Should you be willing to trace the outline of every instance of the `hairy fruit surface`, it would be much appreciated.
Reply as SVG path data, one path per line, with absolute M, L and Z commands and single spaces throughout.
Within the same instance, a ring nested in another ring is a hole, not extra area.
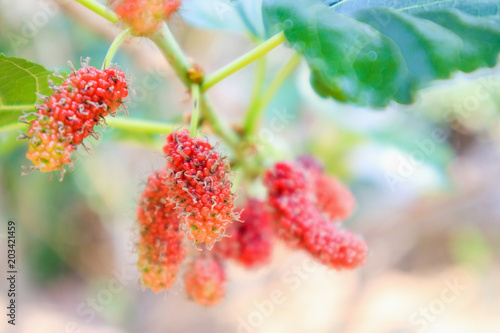
M 170 134 L 163 149 L 167 160 L 167 168 L 169 172 L 169 184 L 172 200 L 175 204 L 181 218 L 181 226 L 186 232 L 187 238 L 198 243 L 204 243 L 209 247 L 221 238 L 231 222 L 237 218 L 233 211 L 234 201 L 235 196 L 231 191 L 232 184 L 228 177 L 229 167 L 224 157 L 219 153 L 207 142 L 198 138 L 192 138 L 187 130 L 181 130 Z
M 338 269 L 353 269 L 364 264 L 366 258 L 367 248 L 366 243 L 348 231 L 338 229 L 338 227 L 330 222 L 349 217 L 354 205 L 354 199 L 348 189 L 335 179 L 323 174 L 321 165 L 309 159 L 293 162 L 279 162 L 266 172 L 264 182 L 268 190 L 268 200 L 273 212 L 273 224 L 277 236 L 292 248 L 304 249 L 320 262 L 330 267 Z
M 265 176 L 264 182 L 268 190 L 268 202 L 272 209 L 273 213 L 273 223 L 276 235 L 284 241 L 289 246 L 293 248 L 301 248 L 305 233 L 311 228 L 313 224 L 322 219 L 322 217 L 312 203 L 313 195 L 309 191 L 307 175 L 303 169 L 290 162 L 279 162 L 274 165 L 274 167 L 268 170 Z
M 336 269 L 352 269 L 364 265 L 367 255 L 367 246 L 365 242 L 347 230 L 340 230 L 334 224 L 323 222 L 316 225 L 305 234 L 305 246 L 308 252 L 316 259 L 323 264 Z
M 54 93 L 49 97 L 45 97 L 43 103 L 37 106 L 36 118 L 29 122 L 29 128 L 26 135 L 29 143 L 29 147 L 26 156 L 33 164 L 32 169 L 37 169 L 43 172 L 47 172 L 59 170 L 64 173 L 63 167 L 69 163 L 71 167 L 72 153 L 89 135 L 98 135 L 93 129 L 109 114 L 115 114 L 119 106 L 123 103 L 123 99 L 128 96 L 127 84 L 124 73 L 114 68 L 108 68 L 102 71 L 91 66 L 85 66 L 80 69 L 72 72 L 60 86 L 53 87 Z
M 140 233 L 140 237 L 137 247 L 139 259 L 137 264 L 143 285 L 155 292 L 159 292 L 168 289 L 174 284 L 181 264 L 185 255 L 185 250 L 183 246 L 183 241 L 184 235 L 179 229 L 179 222 L 175 208 L 175 204 L 168 201 L 168 188 L 165 183 L 169 173 L 164 169 L 160 169 L 149 176 L 146 186 L 139 200 L 139 206 L 137 212 L 137 219 L 139 223 Z

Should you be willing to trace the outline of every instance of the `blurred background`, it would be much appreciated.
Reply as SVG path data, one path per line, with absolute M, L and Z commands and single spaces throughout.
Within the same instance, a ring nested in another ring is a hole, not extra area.
M 157 294 L 138 288 L 134 245 L 137 238 L 135 215 L 136 201 L 148 174 L 165 163 L 160 151 L 164 137 L 125 133 L 114 129 L 104 129 L 103 141 L 91 141 L 92 155 L 79 149 L 76 170 L 67 173 L 63 183 L 37 172 L 21 177 L 21 166 L 28 165 L 25 142 L 13 140 L 18 133 L 0 132 L 0 221 L 16 220 L 18 228 L 18 322 L 14 329 L 2 318 L 0 332 L 80 333 L 171 332 L 312 332 L 380 333 L 425 332 L 500 332 L 500 68 L 485 69 L 466 75 L 457 73 L 452 80 L 437 82 L 422 91 L 412 106 L 393 105 L 384 110 L 362 109 L 318 98 L 309 85 L 307 65 L 301 64 L 266 109 L 266 119 L 281 118 L 285 126 L 269 131 L 266 122 L 261 133 L 276 149 L 270 160 L 285 159 L 309 152 L 325 163 L 327 170 L 347 183 L 357 197 L 357 210 L 345 225 L 365 238 L 371 250 L 366 266 L 353 272 L 333 272 L 313 262 L 306 254 L 277 245 L 271 266 L 250 272 L 229 263 L 227 293 L 223 303 L 213 308 L 202 308 L 186 298 L 181 281 L 167 293 Z M 100 66 L 110 43 L 120 29 L 71 0 L 0 0 L 0 52 L 7 56 L 22 57 L 52 69 L 67 71 L 67 60 L 78 65 L 81 57 L 91 57 L 90 65 Z M 184 49 L 209 74 L 252 48 L 253 42 L 244 31 L 241 17 L 232 1 L 185 1 L 181 11 L 168 23 Z M 181 123 L 189 107 L 189 96 L 154 45 L 142 37 L 125 42 L 114 60 L 133 77 L 129 113 L 132 117 Z M 211 89 L 209 95 L 227 121 L 240 124 L 249 102 L 255 68 L 254 63 Z M 268 80 L 293 53 L 283 45 L 268 55 Z M 1 279 L 0 305 L 7 304 L 5 279 Z M 6 253 L 6 226 L 1 231 L 1 253 Z M 7 264 L 2 258 L 0 266 L 4 272 Z

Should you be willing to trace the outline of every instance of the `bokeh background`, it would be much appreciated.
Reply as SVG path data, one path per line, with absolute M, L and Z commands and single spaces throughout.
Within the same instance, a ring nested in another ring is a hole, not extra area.
M 282 128 L 271 130 L 265 122 L 262 133 L 276 149 L 270 159 L 285 159 L 309 152 L 324 162 L 328 171 L 346 181 L 357 197 L 357 207 L 354 216 L 344 223 L 366 239 L 371 251 L 366 266 L 353 272 L 334 272 L 312 262 L 306 254 L 290 251 L 278 243 L 270 266 L 252 272 L 229 264 L 227 294 L 223 302 L 214 308 L 203 308 L 187 300 L 180 282 L 169 293 L 157 294 L 139 288 L 134 245 L 136 240 L 135 204 L 148 173 L 165 163 L 160 151 L 164 137 L 133 134 L 105 128 L 102 142 L 91 141 L 92 155 L 79 149 L 76 170 L 67 174 L 63 183 L 37 172 L 21 177 L 21 166 L 29 164 L 25 157 L 26 143 L 14 140 L 17 133 L 0 132 L 0 188 L 1 252 L 6 259 L 6 221 L 13 218 L 18 224 L 18 322 L 14 329 L 1 320 L 0 332 L 80 333 L 171 332 L 343 332 L 350 333 L 455 332 L 500 332 L 500 68 L 484 69 L 468 75 L 456 74 L 452 80 L 437 82 L 422 91 L 412 106 L 393 105 L 384 110 L 370 110 L 345 105 L 317 97 L 309 86 L 307 65 L 301 64 L 266 109 L 267 120 L 289 114 Z M 68 61 L 78 64 L 81 57 L 91 57 L 91 65 L 100 66 L 111 41 L 120 30 L 71 0 L 0 0 L 0 53 L 21 57 L 64 72 Z M 252 48 L 253 42 L 240 28 L 236 8 L 231 1 L 186 1 L 180 12 L 169 23 L 185 52 L 210 73 Z M 132 117 L 181 123 L 189 107 L 189 97 L 155 46 L 147 39 L 135 38 L 122 46 L 114 61 L 133 76 L 129 113 Z M 228 122 L 240 124 L 249 102 L 255 68 L 253 64 L 215 86 L 208 94 Z M 292 52 L 282 45 L 268 55 L 268 82 Z M 0 303 L 3 310 L 7 300 L 5 279 L 1 279 Z M 6 260 L 1 259 L 0 268 L 6 271 Z

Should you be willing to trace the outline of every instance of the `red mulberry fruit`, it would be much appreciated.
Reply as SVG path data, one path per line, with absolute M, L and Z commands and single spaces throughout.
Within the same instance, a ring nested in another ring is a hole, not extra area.
M 36 118 L 30 121 L 27 135 L 29 146 L 26 157 L 34 163 L 33 169 L 38 169 L 43 172 L 49 172 L 59 170 L 64 174 L 64 165 L 72 166 L 72 152 L 90 135 L 95 136 L 99 133 L 94 132 L 94 128 L 107 114 L 114 114 L 119 106 L 123 103 L 123 99 L 128 96 L 127 84 L 124 73 L 114 68 L 108 68 L 103 71 L 86 65 L 77 71 L 73 71 L 61 85 L 53 88 L 54 92 L 50 97 L 45 97 L 43 103 L 37 106 Z
M 181 4 L 181 0 L 110 0 L 109 2 L 110 6 L 125 23 L 130 26 L 134 33 L 138 35 L 150 35 L 161 28 L 161 23 L 169 18 L 171 14 L 175 12 Z
M 328 175 L 324 174 L 322 164 L 313 157 L 305 155 L 298 158 L 297 163 L 308 171 L 311 184 L 311 189 L 315 196 L 316 200 L 316 205 L 322 212 L 326 214 L 329 220 L 334 221 L 344 220 L 350 216 L 353 210 L 355 203 L 354 197 L 349 190 L 337 179 Z
M 353 269 L 364 265 L 367 253 L 367 246 L 365 242 L 346 230 L 339 230 L 334 224 L 328 223 L 319 223 L 309 230 L 305 235 L 305 246 L 308 252 L 315 258 L 322 263 L 330 267 L 338 269 Z
M 273 217 L 274 225 L 277 236 L 283 240 L 292 248 L 298 248 L 302 247 L 304 235 L 318 220 L 322 220 L 322 216 L 313 205 L 313 194 L 309 192 L 307 173 L 301 168 L 291 163 L 284 162 L 280 162 L 267 171 L 264 181 L 269 193 L 268 198 L 269 203 L 273 210 Z
M 188 270 L 185 275 L 185 285 L 187 295 L 200 305 L 207 306 L 211 306 L 215 305 L 221 301 L 225 293 L 226 283 L 226 275 L 224 267 L 221 261 L 214 256 L 207 255 L 203 255 L 196 258 L 193 263 L 189 266 Z
M 314 177 L 314 191 L 316 199 L 316 204 L 319 210 L 326 214 L 329 220 L 334 221 L 340 221 L 349 217 L 354 209 L 355 201 L 354 197 L 350 191 L 338 180 L 329 176 L 321 174 L 316 174 Z
M 273 168 L 269 169 L 266 174 L 265 183 L 268 189 L 270 196 L 283 196 L 300 193 L 303 194 L 307 194 L 309 184 L 308 183 L 309 181 L 306 174 L 303 169 L 289 162 L 280 162 L 275 164 Z
M 214 251 L 225 258 L 234 260 L 239 263 L 248 268 L 255 268 L 264 265 L 270 261 L 273 249 L 273 233 L 271 223 L 271 218 L 266 209 L 265 203 L 254 199 L 250 199 L 240 214 L 240 219 L 242 223 L 234 223 L 228 228 L 227 233 L 229 237 L 216 244 Z
M 264 181 L 269 193 L 269 204 L 273 208 L 274 226 L 278 237 L 282 239 L 291 247 L 304 249 L 317 259 L 324 264 L 337 269 L 346 268 L 351 269 L 364 264 L 367 248 L 366 243 L 349 232 L 340 230 L 330 222 L 334 219 L 344 218 L 350 214 L 354 201 L 350 192 L 334 179 L 322 174 L 318 164 L 305 163 L 300 160 L 295 164 L 282 162 L 278 163 L 266 173 Z
M 231 191 L 232 184 L 228 177 L 229 167 L 225 160 L 209 143 L 197 138 L 191 138 L 187 129 L 170 134 L 167 139 L 167 143 L 163 149 L 167 159 L 167 167 L 170 172 L 169 179 L 172 201 L 176 203 L 176 208 L 179 212 L 181 217 L 181 226 L 186 232 L 187 238 L 198 243 L 205 243 L 209 248 L 224 235 L 225 230 L 233 220 L 237 218 L 233 212 L 233 203 L 235 196 Z
M 165 169 L 161 169 L 149 176 L 145 189 L 140 198 L 137 214 L 140 230 L 140 239 L 137 247 L 139 258 L 138 263 L 138 267 L 143 285 L 156 292 L 170 288 L 174 283 L 185 254 L 185 250 L 183 247 L 183 241 L 184 235 L 179 229 L 179 221 L 175 209 L 175 205 L 168 200 L 168 188 L 165 183 L 167 179 L 168 173 Z

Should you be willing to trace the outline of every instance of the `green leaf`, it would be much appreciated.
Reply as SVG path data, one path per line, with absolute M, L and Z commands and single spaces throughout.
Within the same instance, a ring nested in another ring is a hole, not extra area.
M 500 30 L 499 1 L 415 1 L 365 1 L 347 0 L 329 7 L 322 0 L 300 0 L 293 3 L 285 0 L 265 0 L 263 10 L 266 27 L 272 33 L 284 29 L 287 40 L 294 49 L 304 55 L 311 70 L 311 82 L 317 93 L 324 97 L 332 97 L 340 101 L 383 108 L 393 100 L 404 105 L 412 103 L 417 90 L 433 80 L 449 78 L 455 71 L 470 72 L 481 67 L 491 67 L 495 65 L 500 51 Z
M 52 91 L 49 86 L 48 80 L 49 76 L 54 83 L 60 83 L 62 80 L 56 77 L 52 76 L 53 72 L 46 69 L 42 66 L 21 58 L 10 57 L 6 57 L 0 54 L 0 128 L 12 125 L 18 122 L 18 117 L 22 115 L 22 111 L 33 109 L 37 99 L 36 93 L 43 95 L 51 95 Z
M 457 9 L 469 14 L 477 16 L 483 16 L 498 15 L 500 10 L 497 0 L 417 0 L 372 0 L 368 1 L 364 0 L 351 0 L 331 1 L 324 1 L 330 5 L 331 9 L 338 13 L 346 15 L 350 15 L 361 9 L 376 8 L 388 8 L 401 11 L 412 14 L 431 10 L 448 9 L 452 8 Z

